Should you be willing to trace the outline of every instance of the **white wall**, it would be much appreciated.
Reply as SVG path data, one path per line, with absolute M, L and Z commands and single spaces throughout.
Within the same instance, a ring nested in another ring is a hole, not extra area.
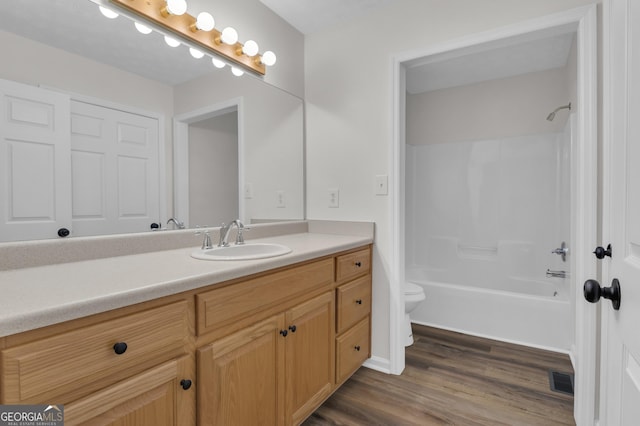
M 227 223 L 234 219 L 239 217 L 238 164 L 238 126 L 237 113 L 235 111 L 189 125 L 189 227 L 200 226 L 216 226 L 222 223 Z
M 391 258 L 390 213 L 389 198 L 374 194 L 374 175 L 390 173 L 392 91 L 391 84 L 391 56 L 398 53 L 426 48 L 451 39 L 596 2 L 589 0 L 494 0 L 488 1 L 466 0 L 398 0 L 359 19 L 309 35 L 305 40 L 305 87 L 307 139 L 307 216 L 311 219 L 371 220 L 376 222 L 376 235 L 373 262 L 373 356 L 389 358 L 389 262 Z M 327 188 L 340 188 L 340 208 L 328 208 Z
M 530 73 L 518 76 L 479 83 L 407 96 L 407 144 L 429 144 L 462 141 L 479 140 L 545 133 L 558 133 L 562 130 L 569 114 L 567 110 L 558 113 L 552 122 L 546 120 L 547 115 L 556 108 L 569 102 L 569 85 L 567 72 L 564 67 L 546 71 Z

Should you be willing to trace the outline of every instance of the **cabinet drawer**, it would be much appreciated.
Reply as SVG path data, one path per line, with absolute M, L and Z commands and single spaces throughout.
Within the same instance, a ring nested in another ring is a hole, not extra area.
M 337 334 L 341 333 L 359 321 L 370 313 L 371 307 L 371 276 L 365 276 L 337 288 Z
M 336 383 L 339 384 L 348 378 L 352 373 L 356 371 L 369 356 L 370 350 L 370 333 L 369 316 L 365 319 L 336 339 Z
M 368 248 L 355 252 L 343 255 L 337 257 L 336 268 L 336 282 L 342 282 L 370 272 L 370 263 L 371 253 L 369 248 Z
M 2 384 L 2 403 L 65 403 L 133 375 L 150 367 L 186 353 L 186 348 L 189 332 L 187 301 L 183 301 L 56 335 L 42 340 L 3 350 L 1 363 L 4 376 Z M 114 348 L 115 343 L 126 343 L 126 350 L 118 356 Z
M 286 300 L 296 296 L 306 294 L 315 289 L 333 285 L 333 258 L 319 261 L 263 276 L 196 295 L 198 317 L 197 322 L 199 335 L 209 332 L 222 327 L 230 327 L 230 331 L 244 325 L 249 325 L 257 320 L 256 314 L 274 307 L 278 307 Z

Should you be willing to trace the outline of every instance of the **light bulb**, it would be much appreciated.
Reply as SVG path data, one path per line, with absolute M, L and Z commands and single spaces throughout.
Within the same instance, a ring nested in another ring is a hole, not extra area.
M 168 36 L 164 36 L 164 39 L 167 45 L 168 45 L 171 47 L 178 47 L 181 43 L 177 40 L 173 38 Z
M 215 25 L 215 21 L 212 15 L 207 12 L 202 12 L 198 14 L 196 22 L 196 28 L 203 31 L 211 31 Z
M 242 50 L 242 52 L 248 56 L 254 56 L 258 53 L 259 49 L 259 48 L 258 44 L 254 41 L 253 40 L 249 40 L 243 45 Z
M 187 4 L 185 0 L 167 0 L 166 10 L 170 13 L 170 14 L 179 16 L 184 14 L 187 10 Z
M 212 63 L 215 67 L 220 69 L 225 67 L 226 63 L 221 60 L 215 57 L 212 57 L 211 60 Z
M 244 73 L 244 71 L 240 69 L 235 67 L 231 67 L 232 74 L 238 77 L 242 76 Z
M 150 34 L 152 31 L 153 30 L 149 27 L 138 22 L 134 22 L 134 24 L 137 30 L 141 33 L 147 35 L 145 34 Z
M 225 43 L 230 45 L 234 45 L 238 40 L 238 34 L 236 30 L 231 27 L 227 27 L 222 30 L 221 37 L 220 36 L 221 41 Z
M 204 55 L 205 54 L 201 51 L 197 49 L 193 48 L 189 48 L 189 51 L 192 57 L 196 58 L 194 59 L 199 59 L 203 57 Z
M 102 6 L 98 6 L 100 11 L 106 18 L 113 19 L 117 18 L 119 15 L 119 14 L 113 11 Z
M 276 62 L 276 55 L 271 51 L 267 51 L 262 54 L 261 61 L 264 65 L 269 66 L 273 66 Z

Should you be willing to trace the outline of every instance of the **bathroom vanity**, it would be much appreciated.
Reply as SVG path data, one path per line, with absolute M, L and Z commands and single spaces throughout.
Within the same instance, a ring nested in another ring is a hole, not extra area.
M 100 285 L 107 270 L 111 278 L 132 273 L 134 266 L 148 269 L 151 281 L 164 274 L 164 282 L 124 289 L 116 283 L 102 295 L 77 304 L 83 315 L 73 314 L 72 301 L 70 307 L 47 305 L 22 331 L 0 337 L 1 365 L 0 404 L 64 404 L 65 425 L 88 423 L 154 425 L 300 424 L 370 356 L 371 317 L 371 237 L 304 233 L 269 238 L 294 249 L 290 255 L 256 261 L 213 262 L 191 259 L 188 248 L 0 272 L 3 287 L 11 277 L 18 286 L 50 272 L 53 282 L 66 270 L 70 289 L 83 285 Z M 184 256 L 170 264 L 163 263 L 167 257 Z M 7 321 L 3 323 L 17 328 L 20 321 Z M 58 322 L 64 315 L 75 315 L 74 319 Z M 104 311 L 112 302 L 123 306 Z M 34 327 L 48 317 L 51 324 Z M 54 282 L 53 292 L 62 289 Z M 128 303 L 143 297 L 148 300 Z

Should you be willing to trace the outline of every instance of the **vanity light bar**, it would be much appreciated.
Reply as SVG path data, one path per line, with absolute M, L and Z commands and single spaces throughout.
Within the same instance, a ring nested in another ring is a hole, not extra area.
M 112 3 L 126 9 L 143 18 L 175 34 L 181 38 L 186 39 L 205 51 L 220 56 L 253 72 L 265 76 L 265 65 L 262 61 L 260 55 L 250 56 L 243 52 L 243 46 L 240 42 L 230 45 L 221 41 L 222 33 L 214 28 L 209 31 L 198 30 L 195 25 L 197 18 L 187 13 L 176 15 L 164 12 L 167 4 L 166 0 L 108 0 Z

